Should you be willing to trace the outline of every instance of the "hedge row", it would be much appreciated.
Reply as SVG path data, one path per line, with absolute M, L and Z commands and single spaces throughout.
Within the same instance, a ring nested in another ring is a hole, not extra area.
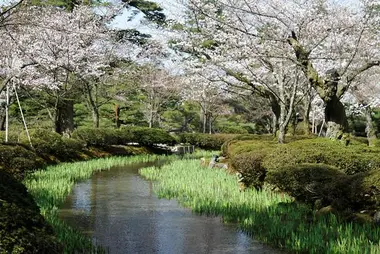
M 357 211 L 361 209 L 374 209 L 380 207 L 380 156 L 380 148 L 371 148 L 362 144 L 347 146 L 343 146 L 339 143 L 326 139 L 303 139 L 281 145 L 264 138 L 250 140 L 231 140 L 223 146 L 225 155 L 229 157 L 233 168 L 242 174 L 244 183 L 249 186 L 253 186 L 259 189 L 266 185 L 287 192 L 300 201 L 313 204 L 326 205 L 332 204 L 336 209 L 351 209 Z
M 130 143 L 137 143 L 141 145 L 147 146 L 151 146 L 155 144 L 162 144 L 173 145 L 177 143 L 176 139 L 164 130 L 151 128 L 141 127 L 123 127 L 119 129 L 91 128 L 80 128 L 74 131 L 72 137 L 85 142 L 87 146 L 96 146 L 123 145 Z
M 192 133 L 181 133 L 183 134 L 179 134 L 179 142 L 184 143 L 196 146 L 206 150 L 220 150 L 223 144 L 232 139 L 237 137 L 242 136 L 242 135 L 236 134 L 212 134 Z M 250 135 L 243 135 L 244 136 L 252 136 Z

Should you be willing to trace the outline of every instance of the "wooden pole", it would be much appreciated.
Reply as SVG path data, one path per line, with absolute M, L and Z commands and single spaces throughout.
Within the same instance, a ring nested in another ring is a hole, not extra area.
M 13 87 L 16 97 L 20 111 L 24 126 L 26 132 L 31 148 L 33 148 L 32 141 L 31 143 L 31 138 L 28 130 L 26 122 L 22 109 L 19 99 L 16 88 L 16 87 L 13 83 Z

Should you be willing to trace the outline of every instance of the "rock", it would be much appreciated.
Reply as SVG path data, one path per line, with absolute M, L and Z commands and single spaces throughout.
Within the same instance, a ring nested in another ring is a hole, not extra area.
M 204 157 L 200 159 L 200 165 L 202 166 L 206 166 L 206 159 Z
M 325 207 L 324 207 L 320 209 L 316 212 L 316 217 L 321 217 L 331 214 L 335 214 L 336 212 L 336 210 L 330 205 Z
M 354 213 L 348 218 L 347 219 L 347 220 L 362 224 L 370 223 L 372 222 L 372 218 L 369 214 L 363 213 Z
M 380 211 L 377 211 L 374 216 L 373 219 L 373 220 L 376 225 L 380 225 Z

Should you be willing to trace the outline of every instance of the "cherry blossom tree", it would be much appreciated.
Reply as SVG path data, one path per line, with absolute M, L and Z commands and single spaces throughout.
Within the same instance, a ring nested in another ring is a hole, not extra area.
M 348 92 L 345 101 L 347 101 L 357 109 L 358 109 L 360 113 L 364 115 L 366 120 L 366 133 L 368 141 L 369 146 L 373 146 L 375 145 L 374 141 L 376 140 L 376 131 L 373 125 L 372 116 L 372 109 L 380 106 L 380 84 L 379 80 L 380 76 L 380 72 L 376 72 L 375 70 L 371 70 L 363 75 L 356 79 L 355 83 Z
M 2 45 L 13 52 L 9 54 L 2 54 L 10 64 L 2 66 L 2 71 L 7 77 L 11 78 L 20 85 L 34 89 L 46 90 L 54 99 L 53 111 L 50 115 L 57 132 L 71 132 L 73 128 L 73 99 L 70 94 L 76 86 L 82 84 L 90 89 L 89 80 L 97 78 L 103 74 L 111 59 L 111 50 L 109 45 L 110 35 L 105 25 L 107 17 L 97 15 L 89 6 L 80 6 L 69 12 L 53 7 L 30 7 L 21 13 L 17 13 L 18 19 L 27 21 L 1 30 L 2 36 L 6 42 Z
M 190 22 L 193 41 L 203 42 L 200 46 L 194 50 L 199 56 L 219 62 L 220 57 L 229 60 L 232 56 L 237 59 L 245 58 L 263 61 L 262 65 L 266 65 L 265 61 L 276 62 L 286 61 L 285 65 L 302 71 L 310 86 L 315 89 L 325 104 L 325 116 L 328 127 L 327 136 L 331 138 L 341 139 L 347 130 L 347 120 L 341 98 L 360 74 L 374 68 L 378 68 L 380 62 L 379 43 L 378 16 L 372 7 L 375 1 L 363 1 L 359 7 L 355 8 L 330 1 L 301 1 L 293 0 L 284 2 L 279 0 L 259 1 L 251 2 L 240 0 L 205 1 L 201 0 L 190 0 L 187 4 L 191 17 Z M 193 43 L 181 46 L 194 49 Z M 241 72 L 238 67 L 233 66 L 232 70 Z M 258 77 L 262 74 L 252 69 Z
M 144 115 L 149 127 L 160 126 L 161 114 L 168 104 L 173 100 L 178 99 L 179 95 L 179 81 L 178 77 L 171 76 L 167 71 L 148 64 L 149 65 L 143 65 L 132 69 L 129 74 L 133 77 L 135 85 L 138 85 L 138 89 L 142 95 L 140 99 L 141 99 L 143 108 Z

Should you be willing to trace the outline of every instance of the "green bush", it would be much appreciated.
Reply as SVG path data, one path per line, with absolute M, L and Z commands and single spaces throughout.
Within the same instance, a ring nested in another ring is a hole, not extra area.
M 44 163 L 43 159 L 36 155 L 36 153 L 22 145 L 8 144 L 0 145 L 0 166 L 5 170 L 19 177 L 23 177 L 26 171 L 28 171 L 43 167 Z
M 155 128 L 141 127 L 129 127 L 127 126 L 120 129 L 121 134 L 120 136 L 124 138 L 127 137 L 131 136 L 131 141 L 129 142 L 136 142 L 140 144 L 141 145 L 147 146 L 151 146 L 155 144 L 162 144 L 173 145 L 177 143 L 177 140 L 171 135 L 164 130 Z
M 247 134 L 249 133 L 247 129 L 242 126 L 236 125 L 225 125 L 218 127 L 218 132 L 224 133 L 227 134 Z
M 81 140 L 85 142 L 87 146 L 96 146 L 100 147 L 105 146 L 114 145 L 118 144 L 119 140 L 118 135 L 119 137 L 118 132 L 116 129 L 106 128 L 78 128 L 73 132 L 72 137 Z
M 40 214 L 38 206 L 35 203 L 33 199 L 27 191 L 24 185 L 15 180 L 12 176 L 3 171 L 0 170 L 0 253 L 61 253 L 63 249 L 58 242 L 51 227 L 48 225 Z
M 12 143 L 16 143 L 18 142 L 20 138 L 21 132 L 12 131 L 10 130 L 8 134 L 8 142 Z M 0 142 L 5 142 L 5 131 L 0 131 Z
M 231 163 L 232 167 L 236 169 L 236 171 L 240 173 L 240 181 L 247 187 L 253 186 L 257 189 L 261 189 L 264 183 L 266 175 L 266 169 L 262 165 L 262 161 L 266 154 L 265 152 L 261 152 L 255 151 L 256 152 L 243 153 L 235 156 L 231 159 Z
M 37 154 L 59 154 L 59 152 L 63 144 L 61 135 L 57 133 L 50 130 L 39 129 L 35 129 L 30 131 L 30 135 L 32 144 Z M 21 136 L 21 142 L 25 144 L 25 145 L 29 145 L 29 141 L 27 137 L 25 132 L 23 132 Z
M 39 129 L 35 129 L 30 131 L 31 141 L 34 149 L 36 153 L 48 160 L 50 160 L 51 155 L 60 160 L 67 161 L 77 158 L 79 153 L 84 149 L 85 143 L 81 140 L 63 137 L 59 134 L 50 130 Z M 29 141 L 24 131 L 21 136 L 21 142 L 27 146 L 29 145 Z
M 197 146 L 203 149 L 210 150 L 220 150 L 222 145 L 227 141 L 237 136 L 236 134 L 211 134 L 191 133 L 183 133 L 178 135 L 181 143 L 185 143 Z
M 276 170 L 268 171 L 266 181 L 270 184 L 274 186 L 296 198 L 296 200 L 311 204 L 318 200 L 324 205 L 328 205 L 338 200 L 347 203 L 346 196 L 347 196 L 349 185 L 346 185 L 348 178 L 348 176 L 342 172 L 338 168 L 323 164 L 298 164 L 300 165 L 295 165 L 280 167 Z
M 236 152 L 235 149 L 240 150 L 237 152 L 245 152 L 256 151 L 257 149 L 275 144 L 274 137 L 271 135 L 261 135 L 251 134 L 247 134 L 245 135 L 238 135 L 232 138 L 224 143 L 221 148 L 222 152 L 223 155 L 229 157 L 233 157 Z
M 161 129 L 150 128 L 144 127 L 134 127 L 126 126 L 119 129 L 103 128 L 80 128 L 74 131 L 72 137 L 81 140 L 85 142 L 87 146 L 91 146 L 102 147 L 113 145 L 124 145 L 128 143 L 138 143 L 145 146 L 151 146 L 155 144 L 165 144 L 172 145 L 177 142 L 175 138 L 165 131 Z
M 300 165 L 285 166 L 272 171 L 267 172 L 266 181 L 272 185 L 296 198 L 296 200 L 307 203 L 314 204 L 317 200 L 319 205 L 324 206 L 330 205 L 339 210 L 361 211 L 364 210 L 375 210 L 380 208 L 380 170 L 372 170 L 368 172 L 361 173 L 354 175 L 346 175 L 338 168 L 323 164 L 298 164 Z
M 372 148 L 362 145 L 358 145 L 344 146 L 338 142 L 322 138 L 318 139 L 301 140 L 282 145 L 277 145 L 270 155 L 264 161 L 264 167 L 268 170 L 275 170 L 286 165 L 295 165 L 303 163 L 321 163 L 336 167 L 340 169 L 346 174 L 351 175 L 362 172 L 365 172 L 377 167 L 380 166 L 380 159 L 378 155 L 380 151 L 380 148 Z

